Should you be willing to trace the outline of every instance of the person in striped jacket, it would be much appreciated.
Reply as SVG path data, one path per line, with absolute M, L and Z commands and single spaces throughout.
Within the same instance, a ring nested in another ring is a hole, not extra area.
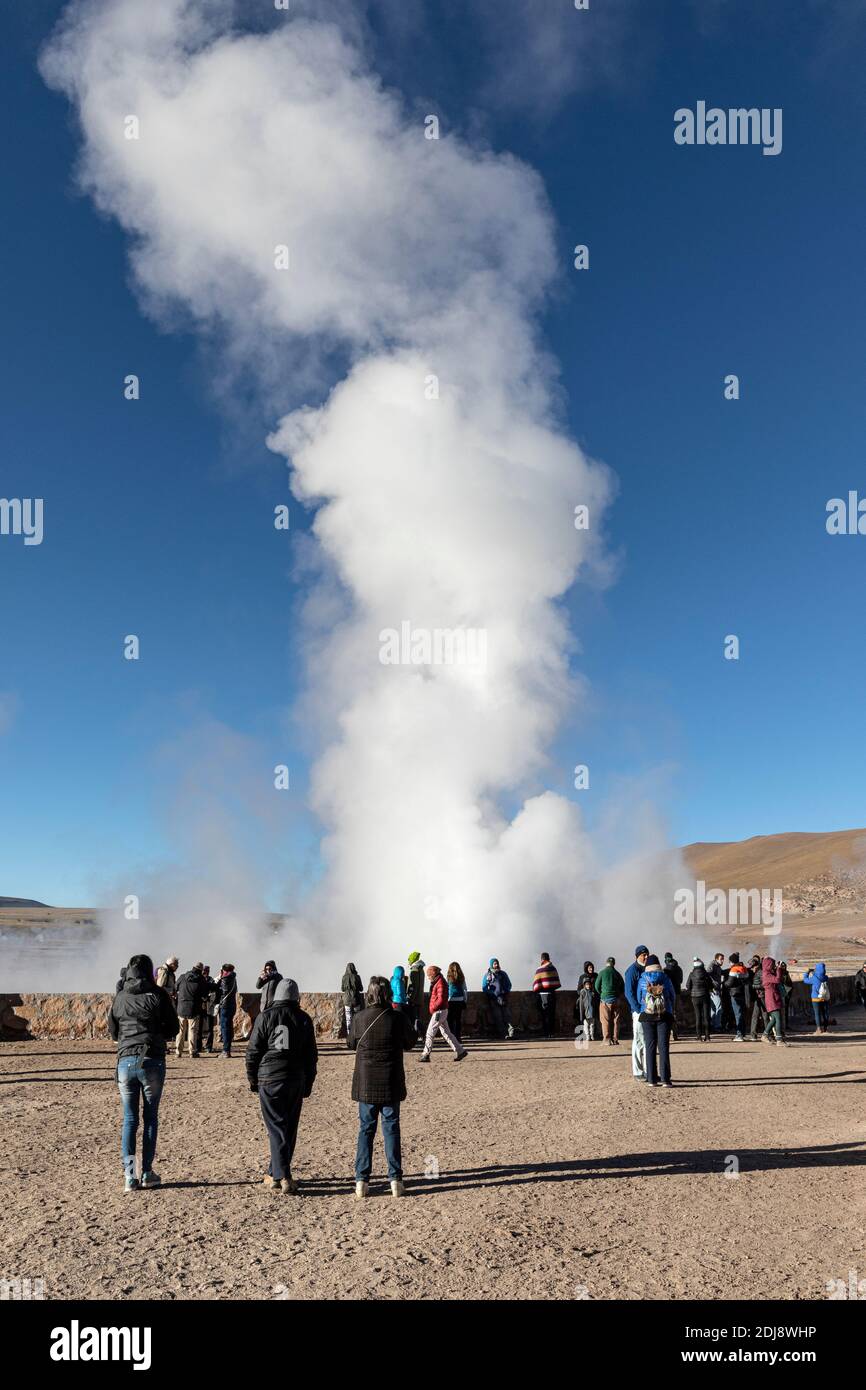
M 544 1038 L 549 1038 L 555 1033 L 555 1019 L 556 991 L 562 987 L 555 965 L 551 961 L 548 953 L 543 952 L 534 976 L 533 987 L 538 1002 Z

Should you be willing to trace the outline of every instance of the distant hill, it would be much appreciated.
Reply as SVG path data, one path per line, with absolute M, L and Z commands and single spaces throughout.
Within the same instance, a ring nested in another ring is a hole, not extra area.
M 6 897 L 0 896 L 0 909 L 5 908 L 45 908 L 50 906 L 39 901 L 14 897 Z
M 693 874 L 713 887 L 776 887 L 786 890 L 803 889 L 807 895 L 811 886 L 823 900 L 830 889 L 842 890 L 845 896 L 858 897 L 860 886 L 866 891 L 866 828 L 842 831 L 810 833 L 792 832 L 731 842 L 698 842 L 684 847 L 682 853 Z M 819 906 L 831 905 L 822 901 Z

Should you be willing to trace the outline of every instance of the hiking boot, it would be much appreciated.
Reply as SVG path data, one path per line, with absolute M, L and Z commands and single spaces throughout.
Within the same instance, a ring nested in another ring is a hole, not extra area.
M 134 1177 L 127 1177 L 124 1181 L 124 1192 L 139 1191 L 140 1185 L 138 1178 Z
M 279 1187 L 281 1192 L 286 1194 L 295 1195 L 299 1192 L 299 1183 L 290 1176 L 288 1178 L 284 1178 L 279 1181 Z
M 456 1054 L 453 1060 L 456 1062 L 462 1061 L 466 1057 L 468 1056 L 468 1049 L 463 1049 L 462 1051 Z
M 269 1190 L 278 1190 L 279 1186 L 278 1182 L 269 1174 L 266 1174 L 262 1180 L 262 1185 Z
M 367 1198 L 369 1194 L 369 1182 L 365 1181 L 357 1181 L 355 1184 L 355 1196 L 356 1200 L 362 1200 Z
M 418 1060 L 421 1063 L 430 1063 L 430 1058 L 429 1054 L 422 1053 Z
M 151 1170 L 142 1174 L 141 1181 L 141 1188 L 154 1188 L 161 1185 L 161 1177 L 155 1171 Z
M 405 1186 L 402 1179 L 391 1179 L 390 1184 L 392 1197 L 397 1198 L 404 1197 L 406 1194 Z

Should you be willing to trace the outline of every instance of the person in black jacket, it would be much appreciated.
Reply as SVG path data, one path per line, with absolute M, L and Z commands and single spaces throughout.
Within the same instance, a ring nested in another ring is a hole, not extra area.
M 219 1018 L 222 1050 L 220 1056 L 230 1057 L 233 1038 L 234 1021 L 237 1005 L 237 978 L 234 965 L 229 962 L 222 966 L 219 981 Z
M 866 962 L 855 975 L 854 980 L 855 997 L 866 1009 Z
M 751 976 L 750 986 L 753 1002 L 749 1037 L 749 1041 L 758 1041 L 759 1028 L 765 1031 L 767 1024 L 767 1011 L 765 1007 L 762 966 L 762 957 L 756 953 L 751 959 L 748 966 Z
M 676 999 L 679 1001 L 683 980 L 683 971 L 675 957 L 669 952 L 665 952 L 663 970 L 670 980 L 674 988 Z M 674 1041 L 678 1041 L 676 1006 L 672 1015 L 671 1036 Z
M 122 1151 L 124 1170 L 124 1188 L 126 1192 L 157 1186 L 161 1180 L 153 1170 L 158 1130 L 158 1112 L 165 1076 L 166 1045 L 178 1032 L 178 1018 L 169 995 L 154 983 L 152 960 L 144 954 L 131 957 L 124 977 L 123 988 L 116 994 L 108 1019 L 109 1035 L 117 1045 L 117 1080 L 123 1108 Z M 143 1110 L 141 1181 L 136 1176 L 136 1144 L 140 1100 Z
M 202 1015 L 202 1005 L 207 994 L 212 987 L 212 982 L 204 976 L 202 963 L 196 963 L 191 969 L 180 977 L 177 983 L 177 1010 L 180 1026 L 176 1042 L 176 1056 L 181 1057 L 184 1042 L 187 1042 L 190 1057 L 197 1058 L 200 1054 Z
M 367 1198 L 372 1167 L 373 1145 L 380 1115 L 392 1196 L 401 1197 L 405 1194 L 401 1156 L 400 1105 L 407 1098 L 403 1054 L 414 1047 L 417 1037 L 412 1017 L 402 1011 L 392 1009 L 390 984 L 382 977 L 372 977 L 365 998 L 366 1007 L 354 1015 L 346 1045 L 356 1053 L 351 1095 L 359 1106 L 359 1129 L 355 1165 L 355 1194 L 358 1199 Z
M 710 997 L 714 982 L 713 977 L 705 967 L 703 961 L 695 956 L 690 974 L 686 982 L 686 990 L 690 995 L 695 1015 L 697 1037 L 699 1041 L 710 1042 L 710 1019 L 711 1001 Z
M 283 978 L 278 970 L 274 961 L 270 960 L 265 962 L 265 966 L 257 981 L 256 988 L 261 989 L 260 1012 L 270 1007 L 274 999 L 276 987 Z
M 300 1008 L 298 986 L 293 979 L 281 979 L 275 986 L 273 1003 L 257 1016 L 247 1047 L 246 1069 L 251 1091 L 258 1092 L 262 1114 L 270 1145 L 270 1164 L 263 1184 L 274 1192 L 297 1193 L 298 1187 L 291 1170 L 303 1100 L 310 1096 L 317 1072 L 317 1049 L 312 1018 Z

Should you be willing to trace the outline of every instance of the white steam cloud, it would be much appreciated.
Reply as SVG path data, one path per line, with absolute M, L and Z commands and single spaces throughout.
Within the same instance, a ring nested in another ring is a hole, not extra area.
M 323 748 L 312 772 L 312 805 L 324 825 L 322 883 L 304 909 L 310 924 L 305 958 L 279 961 L 307 987 L 331 988 L 348 957 L 366 971 L 389 969 L 415 946 L 429 959 L 462 959 L 472 983 L 489 955 L 499 954 L 521 983 L 539 947 L 559 952 L 570 969 L 592 941 L 626 942 L 669 924 L 673 871 L 656 828 L 626 872 L 610 875 L 593 850 L 574 802 L 543 788 L 547 749 L 579 687 L 570 675 L 571 640 L 560 601 L 579 576 L 605 574 L 598 530 L 613 490 L 609 472 L 586 457 L 558 426 L 556 374 L 536 341 L 534 321 L 555 269 L 554 226 L 538 175 L 514 158 L 471 147 L 444 131 L 437 141 L 376 78 L 358 47 L 331 24 L 286 17 L 266 33 L 240 34 L 233 4 L 184 0 L 84 0 L 72 6 L 42 59 L 43 76 L 76 105 L 83 134 L 81 185 L 130 232 L 135 283 L 151 313 L 184 313 L 269 385 L 282 371 L 313 387 L 330 371 L 331 393 L 282 417 L 267 442 L 290 463 L 293 494 L 312 508 L 326 585 L 336 582 L 341 601 L 328 629 L 308 634 L 309 679 Z M 379 634 L 408 620 L 414 630 L 471 629 L 486 633 L 487 665 L 382 665 Z M 577 504 L 590 508 L 590 530 L 574 529 Z M 288 246 L 290 269 L 275 268 L 275 246 Z M 124 138 L 129 115 L 139 121 L 139 139 Z

